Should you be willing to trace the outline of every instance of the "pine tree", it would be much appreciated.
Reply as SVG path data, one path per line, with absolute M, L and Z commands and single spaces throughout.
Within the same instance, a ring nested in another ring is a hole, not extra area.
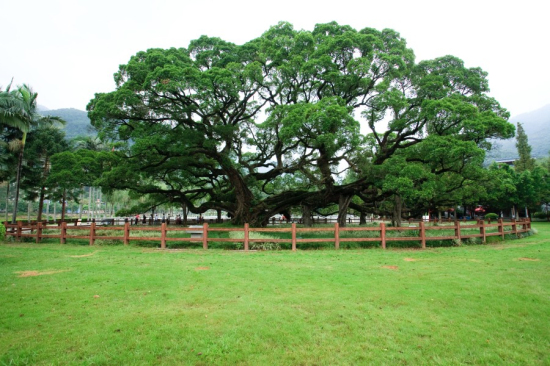
M 532 149 L 528 142 L 528 138 L 523 128 L 522 124 L 519 122 L 517 123 L 516 142 L 516 147 L 519 155 L 519 159 L 515 161 L 514 165 L 517 172 L 522 172 L 528 170 L 530 171 L 534 169 L 535 165 L 535 159 L 531 157 L 531 153 Z

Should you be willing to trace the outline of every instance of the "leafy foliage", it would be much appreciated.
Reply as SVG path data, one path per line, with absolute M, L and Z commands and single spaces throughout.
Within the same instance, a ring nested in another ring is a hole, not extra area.
M 340 222 L 344 224 L 348 206 L 360 212 L 384 211 L 400 217 L 402 204 L 417 210 L 454 204 L 474 197 L 476 181 L 485 177 L 481 167 L 485 150 L 490 149 L 489 138 L 507 138 L 513 136 L 515 127 L 507 122 L 508 114 L 488 93 L 487 74 L 479 68 L 466 68 L 460 59 L 450 56 L 414 63 L 414 53 L 399 34 L 391 30 L 355 29 L 335 23 L 319 24 L 311 31 L 295 31 L 291 24 L 282 22 L 271 28 L 260 37 L 240 46 L 219 39 L 204 36 L 190 43 L 188 48 L 152 49 L 137 54 L 115 74 L 116 91 L 97 94 L 87 107 L 89 116 L 101 139 L 116 141 L 119 145 L 102 166 L 105 170 L 98 182 L 106 189 L 128 189 L 138 196 L 147 196 L 157 204 L 169 203 L 181 205 L 198 214 L 212 208 L 228 212 L 236 223 L 265 224 L 272 215 L 301 207 L 306 222 L 311 212 L 337 207 Z M 369 131 L 362 135 L 361 124 Z

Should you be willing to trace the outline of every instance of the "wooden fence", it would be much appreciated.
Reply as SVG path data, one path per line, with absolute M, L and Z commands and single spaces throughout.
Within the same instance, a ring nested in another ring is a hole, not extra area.
M 484 244 L 488 236 L 500 236 L 503 240 L 506 233 L 518 236 L 522 233 L 529 232 L 532 224 L 528 218 L 520 221 L 512 220 L 508 223 L 500 219 L 495 223 L 478 221 L 474 224 L 463 223 L 456 221 L 450 225 L 428 225 L 422 222 L 406 227 L 388 227 L 383 221 L 377 226 L 353 227 L 340 227 L 337 223 L 330 227 L 311 228 L 299 227 L 293 222 L 290 227 L 251 228 L 247 223 L 241 228 L 232 228 L 210 227 L 208 223 L 195 227 L 171 227 L 164 223 L 159 226 L 132 225 L 128 222 L 121 226 L 101 226 L 93 222 L 88 226 L 64 222 L 59 225 L 45 225 L 41 223 L 26 224 L 19 222 L 15 225 L 4 223 L 7 230 L 6 235 L 13 237 L 19 242 L 24 238 L 34 238 L 37 244 L 44 238 L 58 238 L 62 244 L 73 239 L 86 239 L 91 246 L 98 240 L 121 240 L 125 245 L 137 241 L 153 241 L 160 242 L 160 247 L 165 249 L 167 242 L 201 242 L 203 249 L 208 249 L 208 242 L 225 242 L 242 243 L 245 251 L 249 250 L 251 243 L 290 243 L 294 252 L 300 243 L 333 242 L 335 249 L 339 249 L 341 242 L 381 242 L 381 247 L 385 249 L 388 242 L 393 241 L 416 241 L 420 243 L 422 248 L 426 248 L 426 242 L 432 240 L 461 240 L 471 238 L 480 238 Z M 265 233 L 285 233 L 291 237 L 278 239 L 272 238 L 255 239 L 250 237 L 250 233 L 254 232 Z M 243 232 L 243 238 L 229 238 L 209 237 L 210 232 Z M 322 238 L 301 238 L 300 233 L 324 232 L 333 234 Z M 353 237 L 345 237 L 347 232 L 376 232 L 377 236 Z M 454 235 L 430 236 L 426 232 L 443 230 L 454 230 Z M 417 236 L 392 236 L 391 232 L 419 231 Z M 132 236 L 132 231 L 139 232 L 160 232 L 160 236 Z M 171 232 L 187 233 L 192 237 L 170 237 Z M 98 235 L 97 230 L 114 232 L 114 235 Z M 44 233 L 44 230 L 60 232 L 55 234 L 49 233 Z

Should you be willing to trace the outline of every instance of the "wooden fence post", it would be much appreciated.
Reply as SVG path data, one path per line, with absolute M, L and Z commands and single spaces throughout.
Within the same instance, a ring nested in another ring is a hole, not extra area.
M 517 237 L 518 235 L 517 227 L 516 220 L 516 219 L 512 219 L 511 222 L 512 220 L 512 231 Z
M 502 239 L 503 241 L 504 239 L 504 233 L 503 222 L 502 218 L 499 218 L 498 221 L 498 232 L 499 232 Z
M 92 219 L 92 221 L 90 225 L 90 240 L 89 245 L 92 246 L 94 245 L 95 240 L 96 226 L 95 219 Z
M 480 233 L 482 236 L 482 242 L 485 243 L 486 243 L 486 235 L 485 224 L 484 220 L 479 220 L 478 223 L 480 226 Z
M 386 236 L 385 223 L 383 222 L 380 223 L 380 228 L 381 244 L 383 249 L 386 249 Z
M 334 226 L 335 244 L 335 249 L 339 249 L 340 245 L 339 227 L 339 223 L 337 221 Z
M 161 249 L 166 249 L 166 223 L 164 222 L 162 223 L 161 224 Z M 124 224 L 127 225 L 128 225 L 128 223 Z
M 128 245 L 129 244 L 130 232 L 130 223 L 128 222 L 126 222 L 124 226 L 124 245 Z
M 294 223 L 292 223 L 291 232 L 292 230 L 292 251 L 296 252 L 294 251 L 298 250 L 296 248 L 296 224 Z
M 461 236 L 460 221 L 456 220 L 455 223 L 455 236 L 457 240 L 461 240 Z
M 420 233 L 421 243 L 422 249 L 426 249 L 426 239 L 425 226 L 423 221 L 419 223 Z
M 203 249 L 208 249 L 208 223 L 204 223 L 203 226 Z
M 61 224 L 61 231 L 60 240 L 61 244 L 66 244 L 67 228 L 67 224 L 64 220 Z
M 41 222 L 37 222 L 36 240 L 36 243 L 39 243 L 41 241 L 42 229 L 42 224 Z
M 22 221 L 17 221 L 17 230 L 16 241 L 21 241 L 22 229 Z
M 249 225 L 250 224 L 246 223 L 244 225 L 244 250 L 247 251 L 249 250 Z

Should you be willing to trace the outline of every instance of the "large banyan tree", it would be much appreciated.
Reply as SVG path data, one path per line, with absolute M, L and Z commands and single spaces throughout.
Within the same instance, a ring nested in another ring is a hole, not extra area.
M 508 138 L 514 135 L 513 126 L 507 122 L 508 114 L 488 93 L 487 74 L 478 68 L 466 68 L 460 59 L 451 56 L 415 63 L 414 54 L 400 35 L 392 30 L 363 29 L 359 31 L 333 23 L 316 25 L 313 31 L 295 30 L 289 23 L 279 23 L 260 37 L 240 46 L 216 38 L 202 37 L 191 42 L 188 48 L 152 49 L 137 53 L 115 73 L 116 91 L 98 94 L 88 105 L 89 117 L 102 138 L 119 142 L 109 168 L 103 175 L 101 184 L 111 189 L 128 189 L 139 195 L 151 197 L 158 203 L 178 203 L 197 213 L 212 209 L 227 211 L 235 223 L 265 224 L 272 215 L 301 206 L 306 222 L 310 212 L 331 206 L 338 208 L 340 222 L 344 223 L 348 206 L 365 213 L 383 199 L 390 199 L 396 208 L 406 199 L 433 200 L 437 193 L 448 198 L 472 184 L 490 138 Z

